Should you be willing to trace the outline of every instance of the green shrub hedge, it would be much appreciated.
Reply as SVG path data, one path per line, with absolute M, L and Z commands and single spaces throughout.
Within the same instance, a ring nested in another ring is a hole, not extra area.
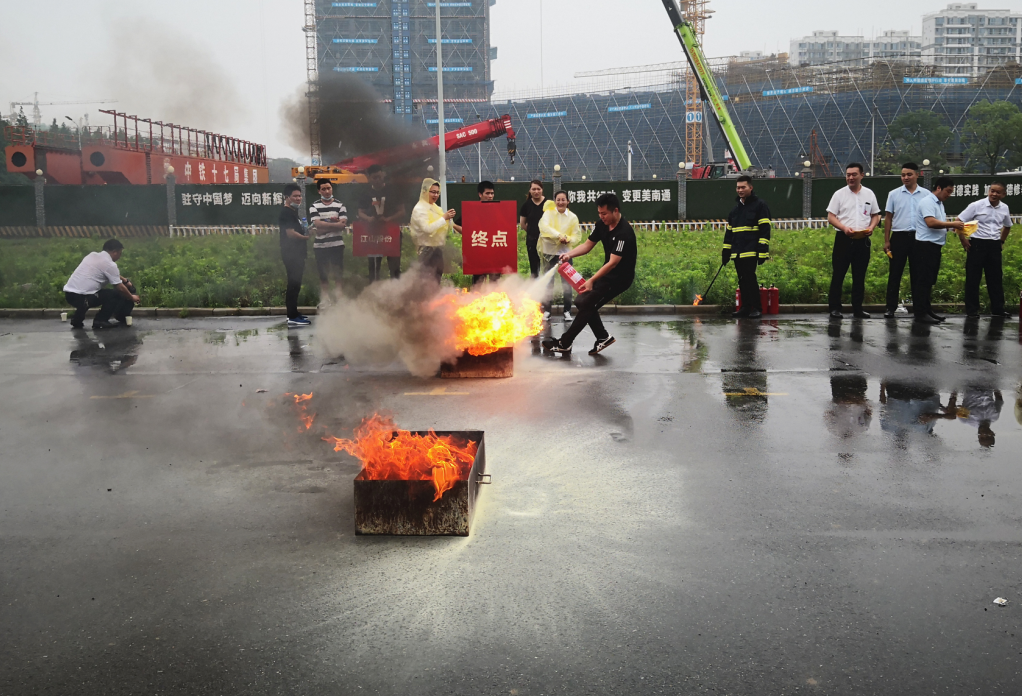
M 251 307 L 283 305 L 284 275 L 275 235 L 130 239 L 120 265 L 123 274 L 133 279 L 147 307 Z M 638 232 L 639 257 L 635 284 L 617 300 L 623 304 L 690 304 L 696 292 L 702 293 L 719 266 L 722 231 L 672 231 Z M 85 253 L 101 248 L 102 239 L 32 239 L 0 240 L 0 308 L 64 306 L 62 287 Z M 760 282 L 780 288 L 782 303 L 825 303 L 831 275 L 830 260 L 834 230 L 774 231 L 771 261 L 760 268 Z M 964 250 L 955 238 L 947 244 L 934 300 L 941 302 L 962 302 L 964 279 Z M 1022 229 L 1017 225 L 1005 251 L 1005 282 L 1009 305 L 1015 303 L 1022 285 Z M 888 261 L 882 250 L 882 234 L 876 234 L 866 284 L 866 303 L 882 303 L 886 289 Z M 366 259 L 352 257 L 348 249 L 345 261 L 345 292 L 358 293 L 366 285 Z M 705 302 L 728 306 L 733 304 L 736 279 L 732 264 L 722 274 Z M 318 302 L 319 288 L 311 248 L 300 303 L 311 306 Z M 577 261 L 576 267 L 588 276 L 603 263 L 602 246 Z M 415 254 L 407 238 L 403 252 L 403 267 L 407 268 Z M 523 241 L 519 246 L 519 267 L 526 275 L 528 264 Z M 459 274 L 450 276 L 457 285 L 467 286 L 470 279 Z M 459 256 L 460 239 L 451 240 L 451 256 Z M 909 297 L 907 273 L 902 286 L 903 296 Z M 846 302 L 851 284 L 850 273 L 845 282 Z

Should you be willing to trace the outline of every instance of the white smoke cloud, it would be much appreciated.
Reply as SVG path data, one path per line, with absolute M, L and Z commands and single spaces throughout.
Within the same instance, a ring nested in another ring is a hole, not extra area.
M 109 29 L 113 58 L 105 83 L 106 93 L 117 99 L 116 110 L 168 122 L 172 122 L 205 130 L 227 130 L 236 125 L 247 109 L 235 83 L 214 58 L 212 53 L 192 36 L 171 29 L 164 23 L 137 17 L 112 21 Z
M 431 274 L 414 267 L 398 279 L 381 281 L 372 284 L 355 299 L 345 298 L 320 314 L 317 320 L 314 346 L 319 354 L 333 358 L 343 355 L 348 363 L 355 365 L 386 366 L 399 359 L 414 376 L 427 377 L 436 375 L 442 363 L 452 361 L 460 355 L 454 344 L 456 320 L 442 296 L 465 293 L 460 289 L 445 286 L 438 289 Z M 516 305 L 526 298 L 540 301 L 551 277 L 549 273 L 540 279 L 523 279 L 516 275 L 503 276 L 497 284 L 484 286 L 483 292 L 504 291 Z

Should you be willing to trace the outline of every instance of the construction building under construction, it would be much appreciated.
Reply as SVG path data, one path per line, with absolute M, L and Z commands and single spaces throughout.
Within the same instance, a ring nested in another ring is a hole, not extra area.
M 550 177 L 558 164 L 565 179 L 616 180 L 628 178 L 630 150 L 632 178 L 673 177 L 681 163 L 704 164 L 727 159 L 725 146 L 693 74 L 680 51 L 677 62 L 576 74 L 574 84 L 537 92 L 494 94 L 490 77 L 489 3 L 441 3 L 444 26 L 445 125 L 449 128 L 509 114 L 518 134 L 518 159 L 510 163 L 499 143 L 487 142 L 447 154 L 448 176 L 453 179 Z M 887 53 L 880 60 L 793 65 L 785 54 L 766 57 L 748 55 L 710 60 L 710 67 L 754 166 L 784 176 L 797 175 L 809 159 L 817 176 L 839 173 L 844 163 L 858 160 L 871 170 L 889 145 L 888 125 L 901 114 L 921 110 L 937 113 L 953 133 L 942 154 L 953 164 L 965 164 L 960 136 L 969 108 L 980 100 L 1022 100 L 1022 69 L 1011 61 L 976 76 L 944 75 L 939 65 L 921 64 L 916 54 Z M 374 85 L 396 113 L 420 121 L 427 130 L 437 133 L 434 3 L 423 0 L 387 0 L 372 4 L 306 0 L 310 93 L 314 93 L 317 69 L 357 72 Z M 679 0 L 680 14 L 701 40 L 711 13 L 708 0 Z M 313 160 L 317 159 L 318 145 L 313 138 Z
M 901 114 L 922 110 L 936 113 L 953 134 L 942 153 L 954 164 L 965 164 L 961 136 L 969 108 L 983 99 L 1022 103 L 1022 70 L 1011 65 L 992 70 L 979 77 L 944 77 L 928 67 L 890 60 L 856 68 L 839 63 L 792 67 L 784 55 L 751 61 L 738 58 L 712 59 L 713 70 L 752 162 L 760 168 L 774 167 L 778 176 L 798 175 L 806 159 L 812 160 L 815 175 L 839 174 L 845 162 L 860 161 L 870 168 L 889 142 L 887 125 Z M 680 162 L 724 160 L 724 146 L 708 112 L 691 110 L 699 94 L 690 86 L 688 65 L 681 62 L 579 75 L 579 87 L 528 94 L 495 95 L 491 104 L 449 104 L 445 116 L 457 123 L 508 113 L 516 126 L 519 158 L 512 166 L 497 145 L 489 144 L 448 154 L 448 172 L 453 178 L 482 176 L 497 179 L 551 176 L 555 164 L 561 165 L 564 179 L 619 180 L 627 177 L 628 143 L 632 142 L 634 179 L 674 176 Z M 702 128 L 702 150 L 692 149 L 692 128 Z M 437 115 L 426 108 L 421 117 L 428 128 Z

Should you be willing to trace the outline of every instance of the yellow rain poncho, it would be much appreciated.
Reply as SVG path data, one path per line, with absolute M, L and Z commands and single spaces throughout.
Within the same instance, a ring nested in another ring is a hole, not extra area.
M 443 218 L 444 212 L 438 205 L 429 203 L 429 191 L 432 186 L 439 185 L 437 181 L 427 177 L 422 183 L 419 202 L 413 208 L 409 225 L 414 244 L 418 247 L 444 247 L 448 233 L 452 228 L 452 222 Z
M 544 213 L 539 223 L 540 237 L 540 252 L 547 255 L 555 255 L 567 252 L 581 241 L 581 232 L 577 216 L 568 209 L 563 213 L 558 213 L 554 200 L 547 200 L 544 205 Z M 560 238 L 565 238 L 569 241 L 565 244 L 560 242 Z

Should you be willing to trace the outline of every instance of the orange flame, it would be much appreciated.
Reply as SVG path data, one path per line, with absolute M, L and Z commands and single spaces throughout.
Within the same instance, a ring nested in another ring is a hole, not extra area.
M 306 406 L 304 402 L 311 400 L 313 393 L 303 394 L 295 394 L 287 393 L 285 396 L 293 397 L 294 401 L 298 408 L 299 413 L 298 416 L 303 425 L 305 430 L 310 430 L 317 414 L 308 414 Z
M 702 302 L 703 298 L 700 294 L 696 294 L 695 299 L 693 303 L 693 307 L 698 305 Z
M 456 350 L 465 350 L 473 356 L 490 354 L 502 348 L 513 346 L 516 342 L 539 333 L 542 328 L 542 311 L 539 303 L 529 298 L 524 298 L 516 305 L 505 291 L 496 291 L 481 296 L 465 293 L 444 295 L 436 301 L 447 305 L 453 312 L 456 325 L 454 342 Z
M 440 500 L 444 492 L 451 489 L 457 481 L 468 477 L 479 445 L 472 441 L 458 441 L 454 436 L 438 436 L 431 430 L 424 436 L 398 429 L 390 417 L 375 414 L 363 420 L 354 433 L 354 440 L 326 437 L 322 439 L 334 445 L 334 451 L 344 451 L 359 459 L 363 465 L 364 479 L 369 480 L 432 480 L 436 493 L 433 501 Z

